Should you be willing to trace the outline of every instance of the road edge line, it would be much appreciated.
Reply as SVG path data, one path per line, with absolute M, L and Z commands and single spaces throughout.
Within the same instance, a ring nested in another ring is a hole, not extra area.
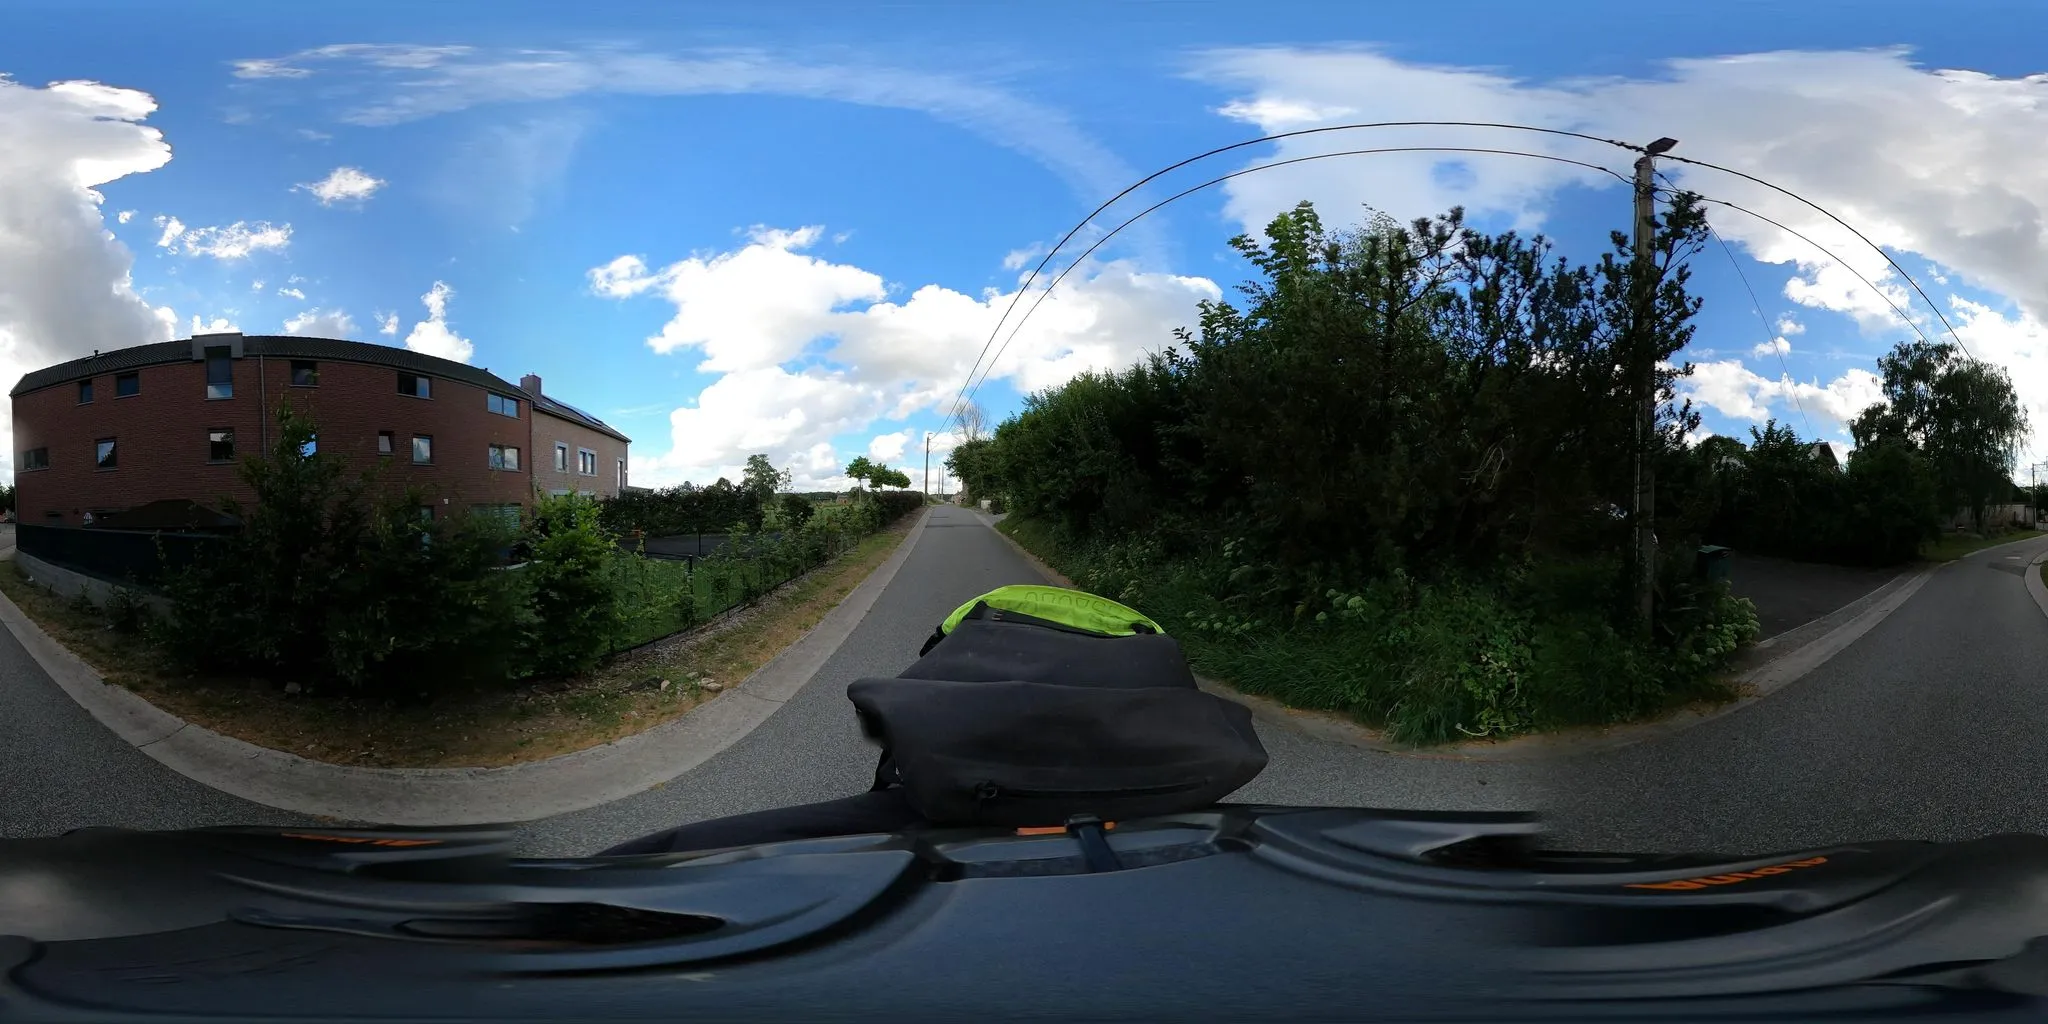
M 185 721 L 120 686 L 107 683 L 91 666 L 49 635 L 1 592 L 0 621 L 65 694 L 123 741 L 182 776 L 219 791 L 277 809 L 347 821 L 402 826 L 516 824 L 609 803 L 669 781 L 707 761 L 759 727 L 807 684 L 871 609 L 924 534 L 931 510 L 927 505 L 895 551 L 804 634 L 730 690 L 657 727 L 609 743 L 535 762 L 492 768 L 381 769 L 334 765 L 251 744 Z

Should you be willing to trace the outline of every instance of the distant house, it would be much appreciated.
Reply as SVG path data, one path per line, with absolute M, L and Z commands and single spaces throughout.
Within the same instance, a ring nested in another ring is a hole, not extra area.
M 1815 459 L 1830 468 L 1839 470 L 1843 467 L 1831 443 L 1823 440 L 1817 440 L 1812 442 L 1810 447 Z

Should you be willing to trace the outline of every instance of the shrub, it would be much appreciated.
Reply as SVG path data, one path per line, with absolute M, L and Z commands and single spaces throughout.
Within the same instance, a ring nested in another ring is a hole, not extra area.
M 409 695 L 424 695 L 446 682 L 491 682 L 505 679 L 521 668 L 516 656 L 520 638 L 530 634 L 534 622 L 521 574 L 501 569 L 499 555 L 511 542 L 511 529 L 497 517 L 460 511 L 432 518 L 422 513 L 428 498 L 416 490 L 376 503 L 354 544 L 355 568 L 332 582 L 324 625 L 325 667 L 344 684 L 361 689 L 394 690 L 402 683 Z
M 546 675 L 565 675 L 586 671 L 607 653 L 619 636 L 623 620 L 620 589 L 612 564 L 619 557 L 614 538 L 602 527 L 598 502 L 576 495 L 537 497 L 529 531 L 530 560 L 522 572 L 531 594 L 533 612 L 544 628 L 531 631 L 526 647 L 533 669 Z
M 701 487 L 687 483 L 651 492 L 628 492 L 602 501 L 599 518 L 606 529 L 621 535 L 639 530 L 650 536 L 724 532 L 735 522 L 745 523 L 749 531 L 760 529 L 765 511 L 759 495 L 721 478 L 712 485 Z
M 243 524 L 240 531 L 165 578 L 172 610 L 155 634 L 172 656 L 193 668 L 246 671 L 305 680 L 332 680 L 361 691 L 417 693 L 447 684 L 502 678 L 528 618 L 516 574 L 494 571 L 506 538 L 501 524 L 481 515 L 432 516 L 428 496 L 418 491 L 373 500 L 373 475 L 347 478 L 333 457 L 304 450 L 316 432 L 312 421 L 287 406 L 278 411 L 276 441 L 267 452 L 243 460 L 238 469 L 257 497 L 248 507 L 227 503 Z
M 780 524 L 784 530 L 800 530 L 815 515 L 815 505 L 808 499 L 796 494 L 784 494 L 779 497 L 778 504 Z
M 115 586 L 102 610 L 111 629 L 124 634 L 133 634 L 145 632 L 154 616 L 151 609 L 136 592 L 125 587 Z

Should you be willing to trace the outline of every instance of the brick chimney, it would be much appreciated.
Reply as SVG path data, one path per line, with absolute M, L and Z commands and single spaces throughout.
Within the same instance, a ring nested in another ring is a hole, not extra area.
M 542 394 L 542 379 L 536 374 L 526 374 L 520 379 L 519 384 L 521 389 L 531 395 L 538 396 Z

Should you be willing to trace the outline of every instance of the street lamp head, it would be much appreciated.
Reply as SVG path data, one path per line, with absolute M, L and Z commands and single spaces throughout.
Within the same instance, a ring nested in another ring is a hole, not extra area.
M 1648 154 L 1657 155 L 1667 152 L 1678 144 L 1678 140 L 1667 137 L 1661 137 L 1647 146 L 1645 150 Z

